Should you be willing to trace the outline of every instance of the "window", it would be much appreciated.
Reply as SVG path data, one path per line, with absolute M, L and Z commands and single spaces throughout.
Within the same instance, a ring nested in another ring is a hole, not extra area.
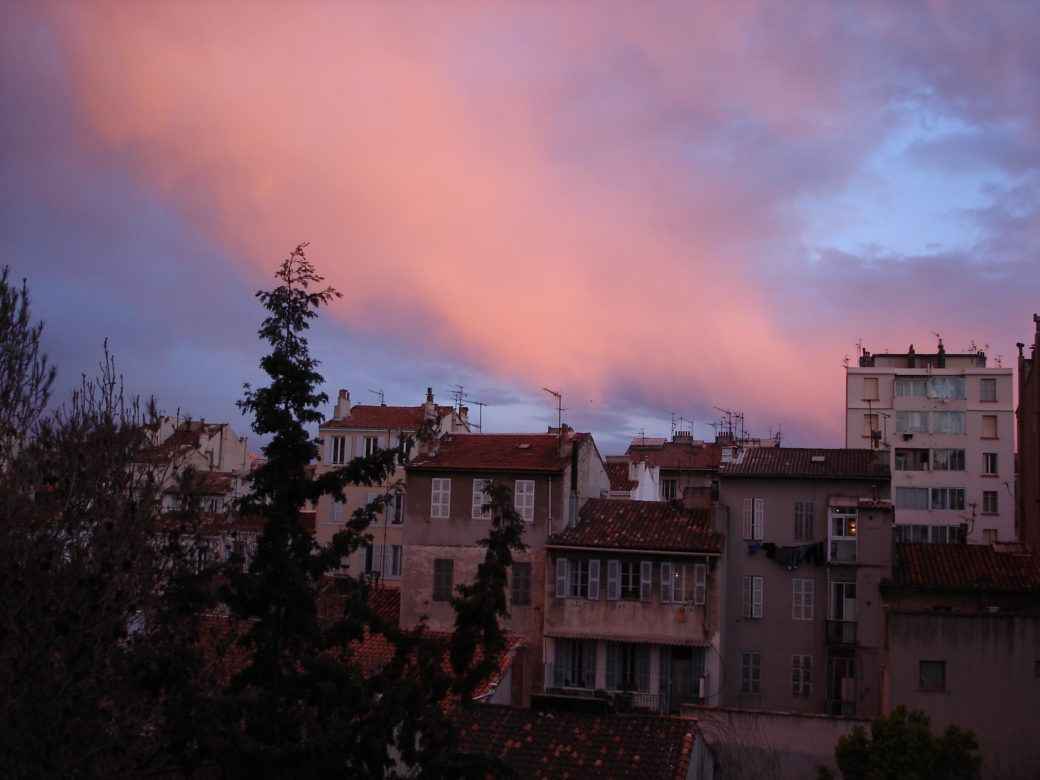
M 650 689 L 650 669 L 649 646 L 644 644 L 609 642 L 606 646 L 606 673 L 605 686 L 607 690 L 637 691 L 647 693 Z
M 878 414 L 863 414 L 863 427 L 862 436 L 868 438 L 873 437 L 875 433 L 880 431 Z
M 829 508 L 829 561 L 848 562 L 853 562 L 857 560 L 857 535 L 858 513 L 857 508 L 837 506 Z
M 945 661 L 937 660 L 919 660 L 919 689 L 930 691 L 945 691 Z
M 996 387 L 996 378 L 982 378 L 980 381 L 980 401 L 989 402 L 993 402 L 997 400 Z
M 446 518 L 450 516 L 451 478 L 433 478 L 431 489 L 431 518 Z
M 514 562 L 512 565 L 512 586 L 511 601 L 514 606 L 529 606 L 531 603 L 531 588 L 532 566 L 530 562 Z
M 966 431 L 966 416 L 964 412 L 934 412 L 932 433 L 959 434 L 964 434 Z
M 328 521 L 333 524 L 342 524 L 344 520 L 344 512 L 345 502 L 334 496 L 330 497 L 329 506 L 329 512 Z
M 757 652 L 741 652 L 741 694 L 747 694 L 756 695 L 761 693 L 761 653 Z
M 929 451 L 926 449 L 895 449 L 894 468 L 898 471 L 921 471 L 928 470 L 929 464 Z
M 474 519 L 487 519 L 491 517 L 491 509 L 488 502 L 490 500 L 485 491 L 485 487 L 488 483 L 488 480 L 481 478 L 473 480 L 472 497 L 472 510 L 471 517 Z
M 328 462 L 331 465 L 342 465 L 346 463 L 346 448 L 347 438 L 343 436 L 329 436 L 330 444 L 330 456 Z
M 983 415 L 981 419 L 981 438 L 988 439 L 994 439 L 998 438 L 998 428 L 996 415 Z
M 521 517 L 524 522 L 533 522 L 534 518 L 534 510 L 535 484 L 534 480 L 516 480 L 514 494 L 514 509 Z
M 599 597 L 600 560 L 593 560 L 558 558 L 556 562 L 556 598 L 586 598 L 596 601 Z
M 792 672 L 791 676 L 792 686 L 792 696 L 795 698 L 807 699 L 811 698 L 812 662 L 812 656 L 808 655 L 794 654 L 792 657 Z
M 998 491 L 983 491 L 982 514 L 996 514 L 999 512 L 998 505 Z
M 896 486 L 896 500 L 895 504 L 897 509 L 928 509 L 929 505 L 929 494 L 927 488 L 907 487 Z
M 446 602 L 450 602 L 453 595 L 453 575 L 454 563 L 453 559 L 434 559 L 433 582 L 433 593 L 432 597 L 433 601 Z
M 794 620 L 813 620 L 814 580 L 805 578 L 796 578 L 792 580 L 793 588 L 793 614 L 792 616 Z
M 931 499 L 930 508 L 934 510 L 964 510 L 965 489 L 961 488 L 931 488 Z
M 983 475 L 988 476 L 996 476 L 999 474 L 998 467 L 998 453 L 983 453 Z
M 640 595 L 641 571 L 640 562 L 628 560 L 624 561 L 613 561 L 608 561 L 608 599 L 638 599 Z M 611 596 L 612 591 L 615 595 Z
M 965 391 L 965 381 L 963 378 L 951 377 L 932 377 L 928 379 L 928 397 L 935 399 L 962 399 L 966 398 Z
M 856 621 L 856 584 L 852 582 L 842 582 L 831 582 L 831 599 L 829 607 L 829 620 L 847 622 Z
M 928 412 L 916 411 L 907 411 L 896 411 L 896 433 L 908 433 L 929 432 L 929 417 Z
M 794 540 L 812 540 L 814 537 L 814 515 L 815 503 L 810 500 L 800 500 L 795 501 L 794 524 Z
M 386 506 L 385 512 L 386 522 L 392 525 L 399 525 L 403 523 L 404 517 L 404 509 L 403 505 L 404 499 L 404 494 L 397 493 L 390 496 Z
M 401 573 L 402 549 L 401 545 L 391 545 L 374 544 L 365 546 L 364 551 L 365 557 L 364 572 L 370 574 L 380 574 L 386 578 L 399 578 Z
M 998 541 L 998 529 L 988 528 L 983 530 L 983 543 L 987 545 L 991 545 Z
M 878 377 L 863 377 L 863 390 L 862 399 L 865 400 L 877 401 L 879 399 L 878 390 Z
M 898 524 L 893 527 L 895 542 L 941 543 L 965 543 L 965 528 L 960 525 L 934 525 L 912 524 Z
M 676 479 L 663 479 L 661 483 L 662 493 L 662 500 L 671 500 L 676 498 L 677 487 L 677 483 Z
M 553 685 L 557 687 L 567 687 L 590 689 L 595 689 L 596 657 L 596 642 L 591 640 L 554 639 L 554 648 Z
M 706 599 L 706 565 L 702 563 L 661 563 L 661 588 L 660 597 L 662 603 L 692 604 L 703 605 Z
M 927 383 L 925 379 L 896 379 L 894 385 L 894 393 L 896 397 L 918 397 L 923 398 L 927 396 Z
M 965 471 L 965 451 L 962 449 L 936 449 L 932 451 L 932 469 L 936 471 Z
M 745 498 L 743 501 L 743 539 L 757 541 L 764 539 L 764 499 L 758 498 Z
M 367 436 L 363 438 L 364 444 L 364 452 L 365 456 L 370 456 L 376 454 L 379 449 L 379 441 L 378 437 L 372 436 Z
M 763 578 L 760 576 L 754 576 L 746 575 L 742 577 L 743 592 L 742 605 L 742 614 L 743 618 L 757 619 L 761 618 L 763 613 Z

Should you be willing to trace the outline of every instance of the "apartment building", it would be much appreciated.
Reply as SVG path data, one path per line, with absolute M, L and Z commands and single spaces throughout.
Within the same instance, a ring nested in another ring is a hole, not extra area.
M 882 617 L 878 586 L 889 570 L 893 510 L 889 498 L 890 473 L 884 454 L 867 450 L 771 448 L 735 448 L 721 464 L 715 530 L 727 537 L 723 558 L 722 679 L 718 681 L 723 706 L 838 715 L 877 715 L 881 710 L 881 682 L 883 663 Z
M 575 524 L 552 535 L 546 544 L 553 581 L 545 601 L 545 649 L 544 682 L 547 693 L 590 696 L 599 691 L 612 699 L 616 709 L 678 714 L 686 703 L 716 703 L 720 656 L 718 565 L 724 538 L 712 529 L 711 509 L 687 510 L 677 503 L 592 498 L 584 505 Z
M 948 355 L 940 339 L 936 353 L 916 353 L 912 345 L 906 353 L 873 354 L 863 349 L 857 365 L 846 367 L 846 447 L 873 449 L 888 453 L 896 515 L 896 540 L 911 542 L 943 542 L 967 540 L 976 544 L 1015 538 L 1015 514 L 1013 370 L 989 365 L 983 351 Z
M 340 389 L 332 416 L 319 426 L 320 451 L 317 473 L 324 473 L 346 464 L 355 457 L 370 455 L 379 450 L 397 447 L 402 437 L 414 436 L 422 426 L 429 426 L 434 434 L 465 432 L 469 430 L 467 410 L 436 404 L 432 390 L 428 388 L 425 403 L 415 406 L 351 405 L 349 391 Z M 403 560 L 404 492 L 403 471 L 398 469 L 380 485 L 367 486 L 349 485 L 345 487 L 343 502 L 326 495 L 319 500 L 317 508 L 316 538 L 319 543 L 328 543 L 357 509 L 370 503 L 376 495 L 390 494 L 390 503 L 368 530 L 373 542 L 355 553 L 352 560 L 346 562 L 345 570 L 354 575 L 361 573 L 376 574 L 387 585 L 399 585 Z M 420 448 L 418 442 L 413 442 L 412 454 L 417 454 Z
M 671 439 L 642 437 L 633 439 L 626 453 L 627 460 L 642 467 L 638 470 L 634 465 L 631 477 L 639 482 L 631 498 L 646 500 L 682 500 L 688 491 L 698 492 L 709 491 L 713 485 L 720 461 L 722 446 L 693 439 L 690 431 L 676 431 Z M 649 477 L 653 485 L 646 485 L 644 474 Z M 648 495 L 648 488 L 657 487 L 653 495 Z
M 547 582 L 545 543 L 551 535 L 573 523 L 586 500 L 609 493 L 609 481 L 592 436 L 565 427 L 542 434 L 445 434 L 432 452 L 417 457 L 407 466 L 401 616 L 402 626 L 415 626 L 423 616 L 432 629 L 450 630 L 456 617 L 450 602 L 457 585 L 472 581 L 486 551 L 478 542 L 488 533 L 490 513 L 484 509 L 488 500 L 483 488 L 487 482 L 507 487 L 513 494 L 514 505 L 524 522 L 524 552 L 515 553 L 510 575 L 508 601 L 509 618 L 503 621 L 504 629 L 527 638 L 531 658 L 541 659 L 542 616 Z M 540 683 L 532 677 L 529 687 L 540 688 Z

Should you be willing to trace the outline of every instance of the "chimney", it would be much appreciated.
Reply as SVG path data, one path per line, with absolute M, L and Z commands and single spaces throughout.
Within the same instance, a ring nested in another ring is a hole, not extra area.
M 424 418 L 427 420 L 436 420 L 437 417 L 436 406 L 432 389 L 428 387 L 427 392 L 426 402 L 424 406 Z
M 460 423 L 459 428 L 464 431 L 469 431 L 468 407 L 464 406 L 460 406 L 458 414 Z
M 946 354 L 945 349 L 943 343 L 941 339 L 939 339 L 938 348 L 938 369 L 946 368 Z
M 339 390 L 333 417 L 335 419 L 343 419 L 350 415 L 350 401 L 349 392 L 344 388 Z
M 673 432 L 673 443 L 681 443 L 692 444 L 692 431 L 680 431 L 678 430 Z

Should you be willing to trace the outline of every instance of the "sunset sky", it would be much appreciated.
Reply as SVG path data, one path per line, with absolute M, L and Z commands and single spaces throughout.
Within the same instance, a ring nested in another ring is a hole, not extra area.
M 131 390 L 157 396 L 160 408 L 249 428 L 234 406 L 244 382 L 260 383 L 257 288 L 271 287 L 276 266 L 298 242 L 343 298 L 325 311 L 310 340 L 331 394 L 348 387 L 355 402 L 416 405 L 430 386 L 444 404 L 458 385 L 483 408 L 485 431 L 544 430 L 558 415 L 545 386 L 563 393 L 564 421 L 594 434 L 603 454 L 622 452 L 631 435 L 667 436 L 675 414 L 699 438 L 711 438 L 720 408 L 743 411 L 748 432 L 765 437 L 782 426 L 785 445 L 843 446 L 844 358 L 855 359 L 858 339 L 871 351 L 931 350 L 940 332 L 949 352 L 975 345 L 1013 367 L 1017 341 L 1032 342 L 1033 313 L 1040 310 L 1040 2 L 773 2 L 277 3 L 276 2 L 4 2 L 0 10 L 0 248 L 15 277 L 28 277 L 62 395 L 96 367 L 106 337 Z

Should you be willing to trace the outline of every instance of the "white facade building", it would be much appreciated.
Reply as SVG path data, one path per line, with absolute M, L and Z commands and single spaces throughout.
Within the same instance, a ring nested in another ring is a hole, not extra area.
M 984 352 L 947 354 L 940 340 L 937 353 L 916 353 L 912 347 L 903 354 L 872 354 L 864 349 L 856 366 L 846 367 L 846 446 L 881 449 L 890 452 L 897 541 L 944 542 L 964 539 L 975 544 L 1014 539 L 1014 434 L 1013 369 L 988 366 Z

